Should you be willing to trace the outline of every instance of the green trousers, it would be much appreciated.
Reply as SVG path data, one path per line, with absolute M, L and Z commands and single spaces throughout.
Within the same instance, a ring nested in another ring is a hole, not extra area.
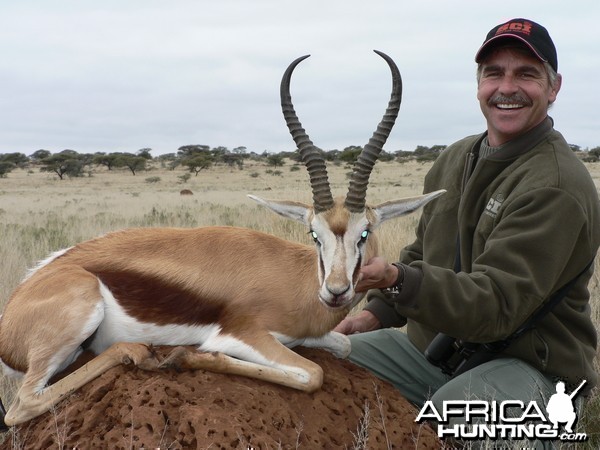
M 349 359 L 359 365 L 366 368 L 378 377 L 391 383 L 411 402 L 420 410 L 427 400 L 431 400 L 438 411 L 442 411 L 444 400 L 480 400 L 501 402 L 520 400 L 527 404 L 532 401 L 536 401 L 542 411 L 555 390 L 554 380 L 522 361 L 514 358 L 503 358 L 490 361 L 474 368 L 454 378 L 444 375 L 439 368 L 429 363 L 422 353 L 410 342 L 406 334 L 396 329 L 382 329 L 371 332 L 351 335 L 352 350 Z M 481 448 L 516 448 L 515 445 L 525 448 L 548 449 L 554 448 L 550 440 L 539 441 L 503 442 L 481 443 Z M 461 418 L 454 418 L 450 423 L 461 423 Z M 477 448 L 477 442 L 472 442 L 470 447 Z

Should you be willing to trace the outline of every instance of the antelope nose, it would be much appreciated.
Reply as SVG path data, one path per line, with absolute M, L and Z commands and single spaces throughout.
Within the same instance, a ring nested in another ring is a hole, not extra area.
M 332 286 L 327 286 L 327 289 L 330 294 L 334 297 L 340 297 L 347 293 L 350 289 L 351 287 L 350 283 L 346 285 L 342 286 L 336 286 L 330 287 Z

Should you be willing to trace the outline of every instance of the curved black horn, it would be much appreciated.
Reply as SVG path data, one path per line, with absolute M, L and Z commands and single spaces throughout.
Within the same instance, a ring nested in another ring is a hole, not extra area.
M 392 91 L 388 106 L 382 120 L 371 138 L 359 156 L 354 166 L 349 185 L 349 189 L 345 202 L 345 207 L 352 212 L 360 212 L 364 211 L 366 203 L 366 193 L 370 174 L 379 155 L 394 125 L 400 107 L 402 92 L 402 82 L 399 70 L 393 60 L 387 55 L 379 51 L 373 50 L 379 55 L 388 62 L 392 75 Z
M 302 161 L 306 166 L 309 174 L 313 197 L 314 211 L 318 213 L 331 209 L 334 203 L 328 179 L 325 161 L 318 149 L 314 145 L 300 123 L 293 106 L 290 93 L 290 81 L 292 73 L 296 66 L 303 60 L 311 55 L 306 55 L 298 58 L 289 65 L 282 78 L 280 90 L 281 104 L 284 117 L 289 130 L 298 148 Z

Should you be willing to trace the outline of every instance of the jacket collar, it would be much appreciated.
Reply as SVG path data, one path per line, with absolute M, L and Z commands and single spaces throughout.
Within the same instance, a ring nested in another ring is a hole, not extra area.
M 544 139 L 553 129 L 553 120 L 548 116 L 542 122 L 524 134 L 506 143 L 498 150 L 485 158 L 491 161 L 500 161 L 513 159 L 529 151 Z M 482 140 L 478 140 L 479 144 Z M 483 134 L 486 136 L 487 132 Z
M 501 148 L 484 158 L 484 160 L 493 161 L 509 161 L 518 157 L 526 153 L 543 140 L 553 129 L 553 119 L 548 116 L 542 122 L 524 134 L 504 144 Z M 470 151 L 466 154 L 466 159 L 461 186 L 463 192 L 470 177 L 474 170 L 478 160 L 480 147 L 483 141 L 487 136 L 487 131 L 478 136 Z

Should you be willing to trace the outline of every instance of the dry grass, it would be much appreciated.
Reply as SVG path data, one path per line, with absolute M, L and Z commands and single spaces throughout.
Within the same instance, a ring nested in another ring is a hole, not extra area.
M 127 227 L 146 226 L 177 226 L 232 225 L 254 228 L 292 240 L 310 243 L 305 229 L 299 224 L 278 217 L 255 204 L 245 196 L 250 193 L 269 198 L 311 202 L 306 170 L 291 171 L 289 161 L 278 176 L 270 174 L 265 166 L 247 164 L 244 170 L 217 167 L 193 177 L 183 185 L 180 180 L 183 170 L 170 171 L 158 168 L 134 177 L 128 172 L 97 169 L 93 176 L 61 181 L 51 174 L 16 171 L 0 181 L 0 301 L 1 307 L 32 264 L 53 251 L 106 232 Z M 402 163 L 378 163 L 371 177 L 368 202 L 375 203 L 420 193 L 429 165 L 415 162 Z M 383 255 L 391 260 L 396 259 L 401 246 L 413 239 L 418 214 L 385 223 L 378 233 Z M 595 434 L 594 446 L 600 446 L 600 397 L 597 393 L 588 406 L 586 415 L 582 421 L 589 435 Z M 348 167 L 331 165 L 329 171 L 334 195 L 346 195 Z M 591 282 L 593 316 L 596 324 L 600 324 L 600 267 Z M 9 405 L 15 389 L 14 384 L 3 379 L 0 385 L 0 395 Z M 588 164 L 598 187 L 600 183 L 600 164 Z M 194 196 L 180 196 L 179 191 L 184 188 L 193 190 Z M 148 182 L 147 177 L 159 177 L 160 181 Z
M 281 169 L 282 176 L 268 175 L 264 166 L 250 166 L 242 171 L 219 167 L 191 178 L 185 185 L 180 184 L 181 171 L 154 170 L 134 177 L 127 172 L 108 172 L 101 169 L 91 177 L 61 180 L 50 174 L 16 171 L 0 181 L 0 260 L 4 262 L 0 268 L 0 305 L 4 302 L 25 273 L 27 268 L 53 251 L 110 231 L 127 227 L 146 226 L 178 226 L 233 225 L 254 228 L 293 240 L 309 242 L 305 230 L 301 225 L 285 220 L 258 206 L 245 195 L 251 193 L 268 198 L 311 202 L 306 171 L 290 171 L 289 164 Z M 416 163 L 403 166 L 392 164 L 381 164 L 375 169 L 368 199 L 377 202 L 418 193 L 427 168 Z M 389 227 L 384 226 L 381 234 L 385 249 L 389 249 L 392 257 L 397 257 L 399 245 L 404 236 L 411 234 L 417 219 L 413 217 L 396 221 Z M 330 170 L 334 195 L 345 195 L 347 188 L 346 173 L 348 168 L 332 166 Z M 162 178 L 157 184 L 145 182 L 148 173 Z M 180 196 L 179 191 L 184 187 L 193 191 L 194 196 Z

